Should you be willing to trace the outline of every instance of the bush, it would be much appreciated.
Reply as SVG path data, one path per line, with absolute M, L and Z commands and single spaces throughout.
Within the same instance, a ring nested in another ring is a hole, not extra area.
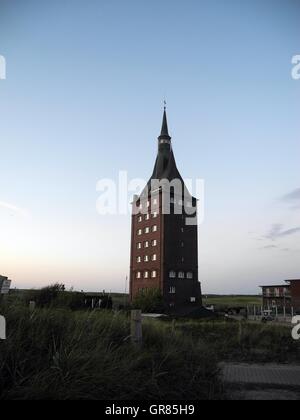
M 160 290 L 158 289 L 150 289 L 144 292 L 141 292 L 137 295 L 132 304 L 133 308 L 142 310 L 142 312 L 147 313 L 163 312 L 164 308 L 163 307 L 163 298 Z

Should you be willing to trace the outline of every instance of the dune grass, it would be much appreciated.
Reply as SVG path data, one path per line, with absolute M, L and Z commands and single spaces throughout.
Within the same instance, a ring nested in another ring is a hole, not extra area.
M 189 321 L 185 322 L 178 322 L 175 326 L 175 330 L 184 332 L 185 336 L 191 336 L 195 340 L 204 340 L 214 354 L 222 361 L 268 363 L 300 363 L 300 343 L 292 339 L 291 332 L 292 326 L 285 326 L 273 324 L 267 324 L 246 322 L 202 321 Z
M 102 400 L 151 399 L 155 400 L 166 399 L 213 399 L 222 398 L 222 390 L 218 378 L 217 358 L 212 354 L 209 346 L 205 342 L 171 329 L 170 325 L 148 321 L 143 325 L 144 339 L 142 348 L 137 348 L 130 343 L 129 330 L 129 321 L 126 316 L 109 312 L 74 312 L 57 309 L 39 309 L 32 313 L 21 307 L 2 307 L 0 313 L 6 317 L 8 337 L 6 341 L 0 343 L 0 399 L 37 400 Z

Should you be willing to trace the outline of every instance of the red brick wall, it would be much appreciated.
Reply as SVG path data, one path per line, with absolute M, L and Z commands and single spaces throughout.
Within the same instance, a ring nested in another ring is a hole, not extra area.
M 132 216 L 131 262 L 130 275 L 130 295 L 131 301 L 135 298 L 141 289 L 159 288 L 162 292 L 162 271 L 161 273 L 162 257 L 161 247 L 162 241 L 162 219 L 159 203 L 158 206 L 149 207 L 148 212 L 150 216 L 149 220 L 145 219 L 146 214 L 144 214 L 145 208 L 142 213 Z M 143 274 L 146 270 L 150 273 L 148 279 L 143 278 Z M 155 270 L 157 274 L 156 278 L 151 278 L 151 272 Z M 142 272 L 142 278 L 138 280 L 136 276 L 137 272 Z M 155 224 L 157 227 L 157 232 L 152 232 L 151 229 Z M 152 214 L 154 210 L 158 212 L 158 216 L 154 218 Z M 158 244 L 154 247 L 150 244 L 155 239 Z M 156 254 L 156 261 L 151 261 L 152 254 Z M 150 228 L 150 233 L 143 233 L 146 227 Z M 147 254 L 149 258 L 149 262 L 144 262 L 144 258 Z M 149 247 L 145 249 L 144 244 L 147 240 L 149 243 Z M 140 241 L 142 244 L 142 248 L 138 250 L 137 246 Z M 138 235 L 139 228 L 143 231 L 142 235 Z M 137 263 L 137 257 L 141 257 L 142 261 Z M 139 217 L 142 217 L 142 222 L 139 221 Z
M 291 281 L 291 286 L 290 286 L 292 301 L 292 305 L 295 311 L 300 311 L 300 280 L 298 281 Z

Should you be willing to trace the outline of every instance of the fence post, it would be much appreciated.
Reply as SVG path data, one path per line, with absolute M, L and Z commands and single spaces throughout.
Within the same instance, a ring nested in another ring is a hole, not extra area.
M 133 344 L 137 345 L 141 345 L 142 343 L 142 314 L 141 310 L 132 310 L 131 313 L 131 340 Z
M 29 304 L 29 308 L 30 312 L 34 312 L 35 308 L 36 308 L 36 304 L 35 301 L 30 301 Z

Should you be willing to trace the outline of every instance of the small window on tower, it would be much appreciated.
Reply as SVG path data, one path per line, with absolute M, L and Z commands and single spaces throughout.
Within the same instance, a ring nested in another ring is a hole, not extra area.
M 144 273 L 144 278 L 147 279 L 149 278 L 149 273 L 150 272 L 146 271 Z
M 192 279 L 193 277 L 193 272 L 189 272 L 188 271 L 187 276 L 188 279 Z
M 145 219 L 147 222 L 150 218 L 150 215 L 148 214 L 145 215 Z
M 169 277 L 172 278 L 176 278 L 176 272 L 172 270 L 172 271 L 169 272 Z
M 136 274 L 136 278 L 139 279 L 141 278 L 141 272 L 138 271 Z
M 142 216 L 140 216 L 139 215 L 138 220 L 139 223 L 142 222 Z
M 185 278 L 185 273 L 182 271 L 181 270 L 178 274 L 178 277 L 181 279 Z
M 150 229 L 151 228 L 147 227 L 145 229 L 145 234 L 146 234 L 150 233 Z
M 152 271 L 151 276 L 152 278 L 156 278 L 157 276 L 157 271 L 153 270 L 155 271 Z
M 156 198 L 154 199 L 153 200 L 153 205 L 157 205 L 158 203 L 158 199 Z
M 149 248 L 149 241 L 145 241 L 144 246 L 145 248 Z
M 157 261 L 157 256 L 158 255 L 154 254 L 152 256 L 152 261 Z
M 156 239 L 152 241 L 152 245 L 153 247 L 157 246 L 157 240 Z
M 172 294 L 176 294 L 176 287 L 175 286 L 171 286 L 169 289 L 169 293 Z
M 158 216 L 158 212 L 155 211 L 153 214 L 153 218 L 157 218 Z
M 137 232 L 138 236 L 141 236 L 142 234 L 142 229 L 139 229 Z
M 141 256 L 137 257 L 137 263 L 141 263 L 141 257 L 139 257 Z
M 195 297 L 191 297 L 190 299 L 191 303 L 195 303 L 196 302 L 196 298 Z
M 139 242 L 137 244 L 137 249 L 141 249 L 142 248 L 142 244 L 143 243 Z
M 145 255 L 144 258 L 144 262 L 149 262 L 149 256 Z
M 157 225 L 154 225 L 152 228 L 152 232 L 157 232 Z

